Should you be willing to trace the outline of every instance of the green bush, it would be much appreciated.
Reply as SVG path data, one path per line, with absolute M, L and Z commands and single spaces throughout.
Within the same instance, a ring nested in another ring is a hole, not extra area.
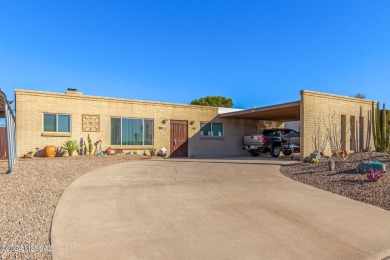
M 75 150 L 76 152 L 79 148 L 79 145 L 77 141 L 73 139 L 69 139 L 67 140 L 63 143 L 63 144 L 62 148 L 68 152 L 69 156 L 72 156 Z

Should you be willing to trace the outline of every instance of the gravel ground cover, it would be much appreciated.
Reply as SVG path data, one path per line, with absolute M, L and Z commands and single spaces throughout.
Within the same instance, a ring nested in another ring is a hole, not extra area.
M 390 167 L 390 155 L 386 153 L 351 153 L 345 161 L 340 158 L 332 158 L 335 162 L 335 171 L 331 172 L 328 171 L 328 163 L 329 159 L 322 159 L 318 164 L 304 163 L 297 163 L 289 165 L 285 165 L 281 167 L 281 173 L 286 176 L 297 181 L 325 190 L 353 199 L 359 201 L 383 208 L 390 211 L 390 177 L 388 172 L 382 179 L 376 182 L 372 182 L 368 180 L 366 174 L 360 174 L 355 172 L 356 167 L 362 162 L 366 162 L 375 160 L 385 163 L 388 170 Z
M 15 166 L 13 174 L 5 174 L 7 167 L 7 162 L 0 162 L 0 260 L 5 259 L 51 259 L 50 244 L 50 231 L 52 219 L 58 201 L 64 189 L 76 179 L 87 172 L 97 168 L 130 161 L 151 159 L 151 157 L 139 155 L 119 155 L 102 157 L 92 156 L 86 156 L 24 159 L 19 159 Z

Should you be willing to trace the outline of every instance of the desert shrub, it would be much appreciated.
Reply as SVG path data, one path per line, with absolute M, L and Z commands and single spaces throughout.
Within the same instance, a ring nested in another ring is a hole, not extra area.
M 152 155 L 152 157 L 156 155 L 156 149 L 154 148 L 149 148 L 149 153 L 151 157 Z
M 79 145 L 77 141 L 73 139 L 69 139 L 67 140 L 63 143 L 63 144 L 62 148 L 68 152 L 69 156 L 72 156 L 75 150 L 76 152 L 79 148 Z
M 341 128 L 341 124 L 336 120 L 335 119 L 335 115 L 331 115 L 333 116 L 329 117 L 328 122 L 324 124 L 325 129 L 326 137 L 329 143 L 332 155 L 333 156 L 338 156 L 337 152 L 341 150 L 342 149 Z
M 325 121 L 324 120 L 324 118 L 317 117 L 314 123 L 314 131 L 312 135 L 312 139 L 314 146 L 314 150 L 324 153 L 328 142 L 328 138 L 326 133 L 324 133 L 321 126 L 321 122 Z

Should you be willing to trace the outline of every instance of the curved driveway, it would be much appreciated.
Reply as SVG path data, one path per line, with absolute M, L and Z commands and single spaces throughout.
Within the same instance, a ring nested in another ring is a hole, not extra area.
M 390 212 L 290 180 L 279 173 L 280 160 L 265 159 L 245 160 L 241 159 L 224 160 L 160 160 L 133 162 L 115 165 L 93 171 L 79 178 L 65 190 L 58 204 L 53 221 L 52 234 L 53 258 L 58 259 L 369 259 L 376 259 L 390 255 Z

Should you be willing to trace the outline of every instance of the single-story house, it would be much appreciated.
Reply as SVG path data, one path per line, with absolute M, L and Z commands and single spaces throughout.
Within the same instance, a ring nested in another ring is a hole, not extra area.
M 333 127 L 342 143 L 342 148 L 350 152 L 374 147 L 370 134 L 372 101 L 368 100 L 335 95 L 303 90 L 299 101 L 270 106 L 243 110 L 157 102 L 144 101 L 83 95 L 83 93 L 75 91 L 66 91 L 66 93 L 58 93 L 24 90 L 15 90 L 16 128 L 17 152 L 19 157 L 31 152 L 40 151 L 47 145 L 61 146 L 67 139 L 86 140 L 88 133 L 94 143 L 100 139 L 103 151 L 107 148 L 142 152 L 154 148 L 158 150 L 165 147 L 167 156 L 176 157 L 209 157 L 246 155 L 248 153 L 242 150 L 242 136 L 259 132 L 266 128 L 288 126 L 288 122 L 294 122 L 296 128 L 300 129 L 301 137 L 301 158 L 310 154 L 315 148 L 315 137 L 325 138 L 326 128 Z M 323 152 L 330 153 L 329 144 Z

